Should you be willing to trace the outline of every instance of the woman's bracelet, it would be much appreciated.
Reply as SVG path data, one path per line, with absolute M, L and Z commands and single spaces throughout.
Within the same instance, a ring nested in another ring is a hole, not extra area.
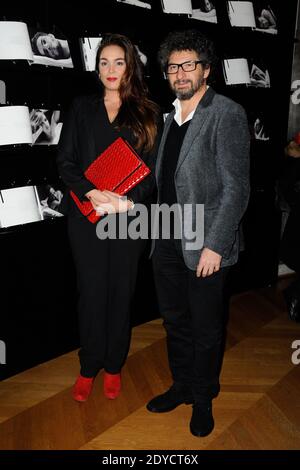
M 127 198 L 127 196 L 121 196 L 121 199 L 131 203 L 131 207 L 128 208 L 128 210 L 132 210 L 135 206 L 135 205 L 134 201 L 130 198 Z

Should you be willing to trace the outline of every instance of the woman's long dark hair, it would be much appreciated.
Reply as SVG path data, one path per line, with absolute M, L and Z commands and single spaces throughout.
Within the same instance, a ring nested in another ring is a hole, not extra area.
M 148 89 L 143 78 L 142 64 L 135 47 L 127 37 L 119 34 L 106 34 L 103 38 L 96 54 L 96 70 L 98 74 L 99 68 L 100 57 L 104 48 L 111 45 L 115 45 L 121 47 L 125 53 L 126 70 L 121 82 L 119 91 L 120 95 L 121 103 L 117 121 L 119 127 L 127 127 L 131 128 L 136 138 L 136 149 L 152 150 L 157 132 L 157 123 L 158 109 L 157 105 L 148 98 Z

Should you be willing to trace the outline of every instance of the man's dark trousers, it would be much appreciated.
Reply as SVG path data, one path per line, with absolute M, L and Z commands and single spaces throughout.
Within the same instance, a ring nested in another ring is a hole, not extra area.
M 167 333 L 167 343 L 169 363 L 174 382 L 177 386 L 192 392 L 194 401 L 200 403 L 207 403 L 218 394 L 220 366 L 223 347 L 224 311 L 224 286 L 229 268 L 225 267 L 207 277 L 196 277 L 196 272 L 189 269 L 184 262 L 181 246 L 181 240 L 166 240 L 161 239 L 156 240 L 153 258 L 154 275 L 160 310 Z

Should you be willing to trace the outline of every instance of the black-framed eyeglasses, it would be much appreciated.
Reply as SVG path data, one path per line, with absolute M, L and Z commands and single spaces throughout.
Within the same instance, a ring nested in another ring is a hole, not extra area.
M 178 73 L 180 66 L 184 72 L 190 72 L 195 70 L 198 64 L 204 64 L 205 62 L 206 61 L 198 60 L 196 61 L 187 61 L 183 63 L 179 64 L 171 63 L 167 64 L 166 69 L 166 73 L 169 74 L 174 74 Z

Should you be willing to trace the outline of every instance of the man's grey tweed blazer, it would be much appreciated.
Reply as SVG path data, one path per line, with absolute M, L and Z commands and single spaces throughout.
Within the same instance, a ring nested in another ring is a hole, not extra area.
M 191 204 L 193 221 L 195 221 L 196 204 L 204 204 L 204 233 L 203 246 L 198 249 L 188 249 L 187 245 L 190 241 L 188 232 L 189 228 L 184 229 L 185 219 L 182 220 L 182 247 L 184 259 L 188 268 L 195 271 L 199 261 L 201 250 L 206 247 L 222 255 L 221 267 L 236 264 L 240 248 L 240 225 L 242 217 L 246 209 L 249 197 L 249 151 L 250 137 L 246 115 L 244 109 L 240 105 L 228 98 L 217 93 L 209 87 L 197 107 L 184 139 L 178 160 L 175 176 L 175 185 L 177 200 L 181 207 L 185 204 Z M 157 157 L 156 172 L 156 178 L 158 190 L 158 204 L 160 200 L 162 177 L 162 161 L 166 139 L 175 111 L 173 110 L 167 117 Z M 152 243 L 151 255 L 155 248 L 155 238 Z M 191 226 L 195 230 L 195 225 Z

